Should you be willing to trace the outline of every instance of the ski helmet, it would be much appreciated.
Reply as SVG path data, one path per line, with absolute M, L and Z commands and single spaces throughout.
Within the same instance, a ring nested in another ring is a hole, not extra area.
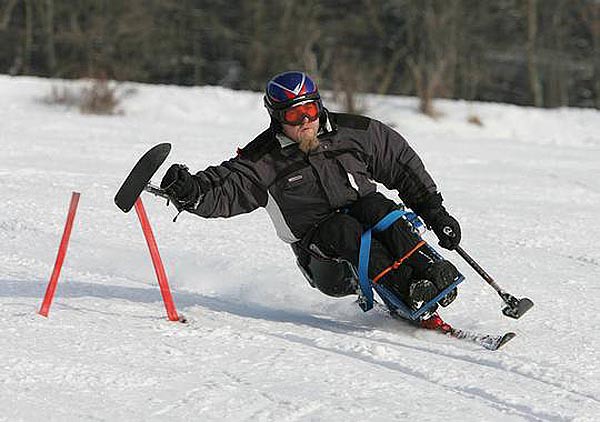
M 267 84 L 264 99 L 264 104 L 272 118 L 279 123 L 284 122 L 283 115 L 286 110 L 294 106 L 311 102 L 316 102 L 319 114 L 321 114 L 323 107 L 316 83 L 307 75 L 303 72 L 297 71 L 288 71 L 274 76 Z

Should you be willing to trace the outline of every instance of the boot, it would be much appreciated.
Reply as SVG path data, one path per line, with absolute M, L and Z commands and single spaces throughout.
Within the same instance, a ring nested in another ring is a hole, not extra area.
M 421 320 L 420 323 L 421 327 L 428 329 L 435 330 L 439 330 L 445 333 L 452 333 L 452 327 L 448 324 L 436 313 L 435 313 L 427 318 Z
M 448 306 L 456 299 L 458 292 L 457 288 L 455 286 L 455 288 L 451 290 L 448 294 L 438 301 L 438 302 L 442 307 L 446 307 Z
M 432 299 L 453 282 L 458 275 L 458 271 L 454 265 L 448 261 L 444 260 L 430 263 L 422 272 L 419 278 L 411 283 L 409 290 L 412 301 L 417 302 L 426 302 Z M 451 302 L 450 300 L 447 304 Z
M 458 271 L 454 265 L 448 261 L 445 260 L 432 263 L 425 271 L 423 275 L 424 279 L 432 281 L 438 289 L 440 291 L 452 284 L 458 275 Z
M 438 294 L 438 290 L 432 282 L 428 280 L 416 280 L 411 283 L 409 293 L 410 298 L 413 303 L 423 302 L 427 302 L 434 298 Z

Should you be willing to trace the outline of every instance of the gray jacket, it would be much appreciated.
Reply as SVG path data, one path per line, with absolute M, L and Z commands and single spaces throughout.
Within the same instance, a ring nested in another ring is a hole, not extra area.
M 283 144 L 272 127 L 264 131 L 245 147 L 238 151 L 238 156 L 219 165 L 210 167 L 194 176 L 204 196 L 199 204 L 189 211 L 204 217 L 228 217 L 249 212 L 263 206 L 267 210 L 281 239 L 289 243 L 297 242 L 315 225 L 339 209 L 376 190 L 375 180 L 390 189 L 397 190 L 402 201 L 416 212 L 429 208 L 441 207 L 442 198 L 437 192 L 436 185 L 425 169 L 420 159 L 405 139 L 391 128 L 378 121 L 362 116 L 326 112 L 321 120 L 320 143 L 318 149 L 307 154 L 301 152 L 295 143 Z

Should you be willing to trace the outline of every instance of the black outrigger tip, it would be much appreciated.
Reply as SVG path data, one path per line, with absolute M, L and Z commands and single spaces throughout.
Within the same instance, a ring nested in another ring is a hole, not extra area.
M 152 177 L 166 159 L 171 149 L 171 143 L 162 143 L 155 146 L 145 153 L 138 161 L 130 172 L 117 193 L 114 199 L 115 204 L 125 213 L 129 212 L 134 205 L 140 195 L 147 187 Z M 161 190 L 153 187 L 155 191 Z M 157 192 L 150 193 L 158 194 Z
M 505 316 L 515 319 L 519 319 L 535 305 L 530 299 L 526 298 L 518 299 L 511 295 L 505 293 L 500 295 L 507 305 L 502 311 Z

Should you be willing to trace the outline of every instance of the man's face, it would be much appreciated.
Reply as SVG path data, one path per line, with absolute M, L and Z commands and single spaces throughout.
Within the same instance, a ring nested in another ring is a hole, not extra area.
M 295 126 L 290 125 L 283 123 L 282 125 L 284 134 L 289 138 L 298 143 L 302 143 L 303 140 L 316 138 L 318 132 L 319 126 L 319 119 L 312 121 L 313 122 L 308 121 L 308 118 L 304 118 L 302 124 Z
M 319 145 L 319 141 L 317 137 L 319 126 L 319 118 L 313 121 L 309 121 L 308 118 L 304 118 L 301 124 L 295 126 L 284 124 L 282 124 L 284 134 L 291 139 L 299 144 L 299 149 L 305 153 L 315 150 Z

